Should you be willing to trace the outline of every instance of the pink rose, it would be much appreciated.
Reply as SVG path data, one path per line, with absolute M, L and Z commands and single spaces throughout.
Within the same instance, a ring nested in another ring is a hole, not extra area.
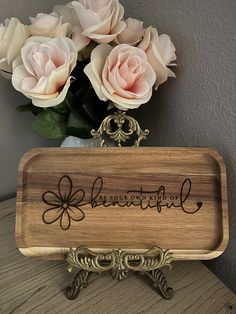
M 12 73 L 12 63 L 20 54 L 21 49 L 30 35 L 30 33 L 27 26 L 23 25 L 17 18 L 6 19 L 4 24 L 0 24 L 0 72 L 3 71 L 8 73 Z
M 72 25 L 72 31 L 71 38 L 72 40 L 75 44 L 77 48 L 78 52 L 79 52 L 85 48 L 86 48 L 89 43 L 90 43 L 91 39 L 83 35 L 83 30 L 81 26 L 80 27 L 79 19 L 73 7 L 70 7 L 70 3 L 66 5 L 56 5 L 53 10 L 61 19 L 63 23 Z
M 116 46 L 115 49 L 108 45 L 99 45 L 92 51 L 91 58 L 91 62 L 86 66 L 84 71 L 90 80 L 99 98 L 104 101 L 111 100 L 118 109 L 125 110 L 138 108 L 140 105 L 149 101 L 152 95 L 153 86 L 156 80 L 156 76 L 152 67 L 148 62 L 146 54 L 142 49 L 125 44 Z
M 82 32 L 81 26 L 74 26 L 72 31 L 72 35 L 71 38 L 74 43 L 76 46 L 78 52 L 82 51 L 82 50 L 88 46 L 91 40 L 89 38 L 82 35 L 83 30 Z
M 145 33 L 145 29 L 143 27 L 143 22 L 140 21 L 136 19 L 130 18 L 129 18 L 124 22 L 126 23 L 126 27 L 117 37 L 117 42 L 120 44 L 127 44 L 134 45 L 138 44 L 141 40 Z
M 59 38 L 37 37 L 30 37 L 21 51 L 21 56 L 16 59 L 13 65 L 12 83 L 15 89 L 19 91 L 32 100 L 32 102 L 35 106 L 42 107 L 50 107 L 58 105 L 64 100 L 70 85 L 71 78 L 70 74 L 75 67 L 77 62 L 77 51 L 75 46 L 71 39 L 64 37 Z
M 67 5 L 73 8 L 77 14 L 81 29 L 81 34 L 85 37 L 98 43 L 106 44 L 111 42 L 115 40 L 118 34 L 120 34 L 126 26 L 125 22 L 122 21 L 124 14 L 124 9 L 118 0 L 99 0 L 94 1 L 88 0 L 79 0 L 77 1 L 73 1 Z
M 144 50 L 150 63 L 155 71 L 157 79 L 156 82 L 156 90 L 158 86 L 167 81 L 168 77 L 175 77 L 174 72 L 167 67 L 177 65 L 172 62 L 176 60 L 175 48 L 169 36 L 165 34 L 159 36 L 157 31 L 154 27 L 149 27 L 146 32 L 142 41 L 138 47 Z
M 69 23 L 62 23 L 62 17 L 58 17 L 56 13 L 46 14 L 40 13 L 35 17 L 37 18 L 30 18 L 31 24 L 29 28 L 32 36 L 38 36 L 57 37 L 61 37 L 66 36 L 71 33 L 72 27 Z

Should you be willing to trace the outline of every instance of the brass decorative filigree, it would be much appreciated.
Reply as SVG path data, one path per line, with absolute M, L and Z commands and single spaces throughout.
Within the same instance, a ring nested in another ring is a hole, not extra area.
M 166 266 L 171 267 L 170 263 L 171 263 L 173 259 L 172 254 L 169 250 L 163 251 L 160 247 L 155 247 L 148 251 L 144 253 L 136 254 L 129 253 L 120 249 L 114 250 L 110 253 L 103 254 L 99 253 L 97 254 L 85 247 L 80 247 L 75 250 L 71 249 L 67 255 L 67 261 L 69 264 L 68 270 L 71 272 L 74 268 L 83 269 L 92 272 L 103 272 L 111 270 L 115 278 L 122 279 L 127 278 L 127 272 L 124 273 L 124 270 L 129 271 L 137 271 L 142 272 L 160 268 Z
M 138 137 L 134 141 L 134 147 L 140 146 L 140 142 L 146 139 L 148 134 L 149 134 L 149 130 L 142 130 L 138 122 L 132 117 L 127 115 L 126 113 L 119 110 L 112 115 L 107 116 L 102 122 L 98 130 L 92 130 L 91 133 L 94 139 L 99 139 L 101 143 L 101 147 L 108 147 L 110 142 L 115 142 L 119 148 L 123 143 L 128 142 L 126 141 L 131 140 L 132 136 Z M 107 139 L 108 136 L 108 141 Z
M 174 291 L 170 286 L 169 288 L 168 283 L 163 273 L 160 269 L 154 269 L 154 270 L 147 272 L 145 272 L 145 276 L 146 274 L 152 281 L 153 287 L 159 291 L 162 296 L 166 299 L 171 299 L 174 295 Z
M 89 274 L 96 273 L 101 273 L 110 271 L 113 279 L 118 279 L 119 281 L 127 278 L 130 272 L 140 272 L 141 274 L 145 274 L 152 279 L 153 285 L 161 294 L 164 298 L 169 299 L 173 296 L 173 291 L 167 284 L 167 282 L 163 274 L 159 269 L 165 266 L 171 268 L 171 263 L 173 260 L 173 254 L 168 250 L 163 250 L 159 247 L 155 247 L 144 253 L 138 253 L 136 254 L 127 252 L 120 249 L 114 250 L 108 253 L 95 253 L 83 246 L 74 250 L 72 249 L 68 252 L 66 261 L 69 263 L 68 270 L 70 272 L 75 271 L 79 271 L 74 280 L 71 287 L 67 288 L 67 297 L 71 299 L 77 297 L 81 288 L 87 286 L 88 282 Z
M 83 246 L 71 250 L 67 253 L 66 259 L 69 265 L 68 268 L 69 273 L 73 271 L 77 272 L 71 286 L 67 288 L 66 294 L 67 298 L 71 300 L 77 298 L 81 289 L 85 288 L 89 283 L 89 279 L 92 274 L 100 274 L 109 271 L 112 278 L 120 281 L 127 278 L 131 272 L 140 273 L 149 277 L 152 281 L 153 287 L 166 299 L 171 299 L 174 294 L 173 289 L 169 287 L 166 279 L 160 268 L 167 266 L 171 269 L 171 263 L 173 260 L 173 254 L 168 250 L 163 250 L 159 247 L 155 247 L 144 253 L 132 253 L 119 249 L 115 249 L 107 253 L 96 253 Z M 118 111 L 103 120 L 98 130 L 92 130 L 91 133 L 95 139 L 99 139 L 102 147 L 108 147 L 112 141 L 120 148 L 123 144 L 135 138 L 133 147 L 140 147 L 140 142 L 145 139 L 150 132 L 147 130 L 143 131 L 136 120 L 125 113 L 126 112 Z
M 73 300 L 77 298 L 79 294 L 81 289 L 86 288 L 89 282 L 89 277 L 90 279 L 91 273 L 89 272 L 84 270 L 80 270 L 76 275 L 72 283 L 72 286 L 67 289 L 66 294 L 66 295 L 69 300 Z

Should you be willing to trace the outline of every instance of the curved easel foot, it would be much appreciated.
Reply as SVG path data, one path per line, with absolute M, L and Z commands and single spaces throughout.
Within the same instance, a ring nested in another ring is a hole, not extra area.
M 72 283 L 71 287 L 68 287 L 66 290 L 66 296 L 69 300 L 73 300 L 77 298 L 79 296 L 80 290 L 87 287 L 91 273 L 85 270 L 80 270 L 76 275 Z
M 156 288 L 160 294 L 163 298 L 168 300 L 173 298 L 174 294 L 174 290 L 170 287 L 169 288 L 168 283 L 163 273 L 160 269 L 156 269 L 149 272 L 144 272 L 144 274 L 146 274 L 152 280 L 154 288 Z

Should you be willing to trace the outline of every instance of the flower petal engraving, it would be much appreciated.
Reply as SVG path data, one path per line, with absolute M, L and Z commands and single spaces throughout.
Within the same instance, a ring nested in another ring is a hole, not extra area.
M 70 198 L 72 191 L 73 186 L 71 178 L 69 176 L 65 175 L 59 180 L 58 187 L 60 198 L 62 202 L 68 202 Z
M 75 221 L 80 221 L 84 219 L 85 217 L 85 215 L 83 211 L 78 207 L 72 206 L 74 207 L 70 206 L 68 209 L 68 213 L 71 219 Z
M 46 203 L 47 205 L 54 206 L 59 206 L 60 208 L 61 204 L 61 200 L 59 196 L 55 193 L 51 191 L 48 191 L 43 194 L 42 198 L 45 204 Z
M 79 206 L 84 199 L 85 195 L 84 189 L 79 189 L 73 192 L 73 183 L 71 178 L 67 174 L 66 176 L 61 177 L 58 183 L 58 194 L 52 191 L 47 191 L 42 195 L 42 199 L 44 203 L 52 207 L 48 208 L 43 214 L 42 219 L 45 224 L 52 224 L 59 220 L 60 222 L 60 226 L 62 230 L 68 230 L 71 225 L 71 220 L 76 221 L 82 221 L 85 217 L 84 213 Z
M 68 230 L 70 228 L 71 224 L 70 217 L 67 211 L 68 210 L 64 210 L 61 216 L 60 223 L 61 228 L 64 230 Z
M 81 203 L 81 202 L 84 198 L 85 197 L 85 193 L 84 190 L 80 190 L 82 189 L 78 190 L 71 195 L 69 201 L 70 206 L 75 206 L 80 203 Z
M 61 216 L 63 212 L 63 208 L 61 207 L 52 207 L 45 211 L 43 215 L 43 219 L 44 223 L 49 224 L 51 224 L 57 221 Z

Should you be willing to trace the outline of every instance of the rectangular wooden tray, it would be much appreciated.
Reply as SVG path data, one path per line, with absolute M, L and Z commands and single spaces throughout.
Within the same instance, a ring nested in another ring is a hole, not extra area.
M 205 148 L 40 148 L 31 150 L 23 156 L 19 166 L 16 219 L 16 238 L 17 246 L 24 255 L 52 258 L 63 258 L 66 250 L 84 245 L 97 252 L 121 248 L 127 251 L 143 252 L 155 246 L 171 250 L 175 259 L 209 259 L 217 257 L 225 250 L 228 240 L 228 223 L 226 173 L 223 159 L 215 150 Z

